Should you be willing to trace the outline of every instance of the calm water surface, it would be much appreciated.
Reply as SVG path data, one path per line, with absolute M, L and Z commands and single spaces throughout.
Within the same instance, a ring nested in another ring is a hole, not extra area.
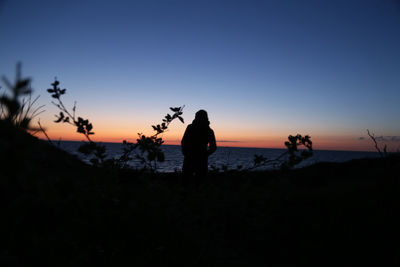
M 209 165 L 212 165 L 221 168 L 222 165 L 226 165 L 230 169 L 236 169 L 239 164 L 244 168 L 252 166 L 253 162 L 253 158 L 255 154 L 262 155 L 269 159 L 275 158 L 285 152 L 285 149 L 250 148 L 222 147 L 218 147 L 217 151 L 209 158 Z M 314 150 L 314 155 L 297 166 L 300 167 L 323 161 L 328 162 L 342 162 L 354 159 L 369 157 L 379 157 L 378 153 L 374 152 L 339 151 L 322 150 Z M 180 146 L 172 145 L 164 145 L 162 148 L 165 154 L 165 162 L 159 163 L 159 168 L 157 169 L 161 172 L 172 172 L 176 170 L 180 170 L 183 162 L 183 156 L 181 152 Z M 68 152 L 75 154 L 86 161 L 88 160 L 76 150 L 83 142 L 64 141 L 60 141 L 60 147 Z M 122 144 L 118 143 L 101 143 L 106 146 L 109 157 L 117 157 L 121 155 L 122 151 Z M 135 159 L 128 163 L 134 168 L 140 168 L 141 166 L 139 161 Z

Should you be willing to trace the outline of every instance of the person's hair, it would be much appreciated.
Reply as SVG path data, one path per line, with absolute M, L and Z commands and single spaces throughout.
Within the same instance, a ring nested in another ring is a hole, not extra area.
M 204 110 L 200 110 L 196 112 L 195 117 L 196 120 L 207 120 L 208 122 L 208 115 L 206 111 Z

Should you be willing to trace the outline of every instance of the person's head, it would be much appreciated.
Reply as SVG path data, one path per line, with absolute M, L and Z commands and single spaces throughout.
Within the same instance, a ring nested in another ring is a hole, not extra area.
M 195 118 L 194 122 L 201 123 L 201 124 L 205 123 L 209 124 L 208 115 L 206 111 L 204 110 L 200 110 L 195 113 Z

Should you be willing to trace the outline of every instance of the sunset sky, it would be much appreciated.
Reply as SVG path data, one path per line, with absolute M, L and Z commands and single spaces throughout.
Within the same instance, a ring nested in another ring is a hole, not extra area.
M 32 77 L 34 94 L 40 95 L 39 104 L 45 104 L 46 112 L 40 115 L 41 122 L 52 139 L 73 140 L 84 140 L 71 125 L 58 125 L 53 122 L 58 111 L 51 103 L 51 98 L 46 91 L 57 76 L 63 88 L 68 88 L 63 102 L 70 107 L 77 101 L 77 114 L 93 122 L 96 141 L 120 142 L 124 139 L 135 140 L 138 132 L 152 134 L 151 124 L 159 123 L 170 107 L 185 105 L 184 113 L 185 123 L 173 122 L 164 137 L 170 145 L 179 143 L 187 124 L 192 122 L 196 110 L 203 109 L 208 111 L 211 124 L 220 146 L 268 147 L 281 147 L 289 134 L 309 134 L 316 149 L 355 150 L 374 150 L 373 144 L 366 134 L 366 128 L 374 133 L 393 150 L 400 149 L 400 2 L 393 0 L 300 1 L 296 0 L 254 1 L 215 0 L 183 1 L 162 0 L 158 1 L 71 1 L 0 0 L 0 74 L 14 80 L 16 62 L 22 62 L 24 76 Z

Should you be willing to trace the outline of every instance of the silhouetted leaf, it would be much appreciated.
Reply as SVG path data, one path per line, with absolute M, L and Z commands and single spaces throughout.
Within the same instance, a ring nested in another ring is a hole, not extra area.
M 284 143 L 286 147 L 289 147 L 290 146 L 290 142 L 287 141 Z
M 184 123 L 184 119 L 182 117 L 178 116 L 178 119 L 183 123 Z
M 16 88 L 21 89 L 29 85 L 30 81 L 30 79 L 23 79 L 25 80 L 21 80 L 16 83 Z
M 55 122 L 57 123 L 61 122 L 64 118 L 64 113 L 62 112 L 58 113 L 60 114 L 59 117 L 55 116 L 58 118 Z
M 77 128 L 77 132 L 81 133 L 85 133 L 85 131 L 82 125 L 79 125 Z
M 93 153 L 93 152 L 95 148 L 92 144 L 93 143 L 85 143 L 78 148 L 78 152 L 79 152 L 85 155 L 89 155 L 89 154 Z

